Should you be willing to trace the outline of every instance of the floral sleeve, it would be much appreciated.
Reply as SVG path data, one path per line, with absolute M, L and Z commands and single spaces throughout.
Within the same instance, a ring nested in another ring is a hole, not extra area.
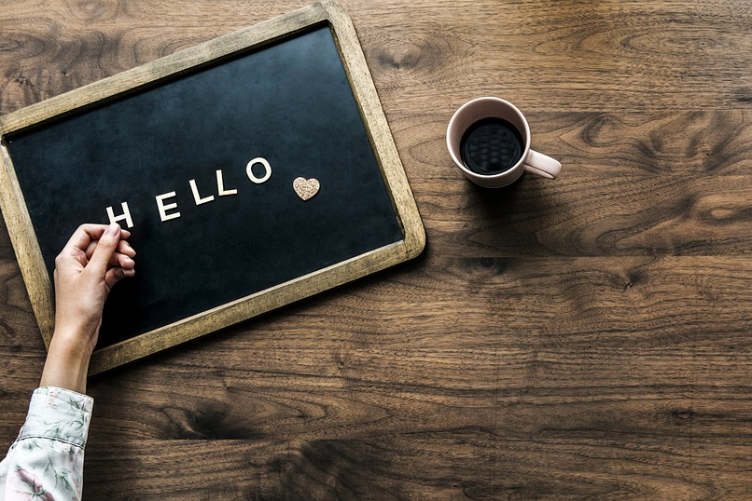
M 7 456 L 0 464 L 0 501 L 34 500 L 47 501 L 61 501 L 80 500 L 82 491 L 82 475 L 85 447 L 93 403 L 92 398 L 69 390 L 43 386 L 34 392 L 27 417 L 18 437 L 10 449 Z

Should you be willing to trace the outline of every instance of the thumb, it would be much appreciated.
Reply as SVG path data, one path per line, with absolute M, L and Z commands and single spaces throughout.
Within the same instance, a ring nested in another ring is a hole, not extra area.
M 96 276 L 104 277 L 107 270 L 109 260 L 117 248 L 120 239 L 121 227 L 116 223 L 111 223 L 100 238 L 89 262 L 87 266 Z

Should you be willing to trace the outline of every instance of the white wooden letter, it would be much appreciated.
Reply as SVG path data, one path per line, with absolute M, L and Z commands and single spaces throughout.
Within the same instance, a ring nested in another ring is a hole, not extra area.
M 200 196 L 195 180 L 190 180 L 189 182 L 194 199 L 197 206 L 214 200 L 214 196 L 212 195 L 202 198 Z
M 246 173 L 250 181 L 256 184 L 261 184 L 267 181 L 271 177 L 272 171 L 271 167 L 268 161 L 261 157 L 257 157 L 250 161 L 247 165 L 246 169 Z M 265 174 L 260 178 L 256 177 L 253 172 L 252 167 L 257 163 L 261 164 L 265 170 Z
M 128 229 L 134 226 L 127 202 L 122 202 L 121 205 L 123 212 L 124 213 L 116 217 L 113 210 L 112 205 L 106 209 L 110 224 L 125 220 Z
M 180 217 L 180 212 L 175 212 L 171 214 L 167 214 L 167 211 L 177 208 L 177 203 L 173 203 L 165 205 L 164 202 L 165 199 L 175 197 L 177 193 L 173 191 L 156 197 L 156 200 L 160 215 L 161 222 L 164 222 L 168 220 L 175 219 Z
M 218 194 L 220 196 L 236 195 L 238 193 L 236 189 L 225 190 L 224 186 L 222 170 L 216 170 L 216 174 Z

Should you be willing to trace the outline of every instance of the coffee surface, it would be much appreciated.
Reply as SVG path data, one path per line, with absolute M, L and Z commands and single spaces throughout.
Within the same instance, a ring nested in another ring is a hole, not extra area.
M 461 140 L 460 151 L 463 163 L 472 171 L 483 175 L 491 175 L 501 173 L 511 168 L 518 163 L 521 158 L 524 145 L 520 132 L 509 122 L 499 118 L 486 118 L 475 123 L 466 131 Z

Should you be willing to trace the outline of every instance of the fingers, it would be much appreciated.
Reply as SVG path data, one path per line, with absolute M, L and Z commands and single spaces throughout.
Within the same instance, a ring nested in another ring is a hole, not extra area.
M 122 230 L 118 224 L 113 223 L 106 228 L 99 237 L 96 247 L 86 268 L 96 275 L 103 276 L 107 273 L 110 260 L 118 247 L 120 240 Z
M 117 251 L 113 253 L 108 262 L 108 268 L 120 267 L 126 269 L 134 269 L 135 265 L 135 261 L 127 255 L 119 253 Z
M 135 263 L 133 259 L 137 255 L 135 251 L 125 239 L 131 236 L 130 232 L 122 229 L 116 224 L 109 225 L 95 224 L 83 224 L 76 230 L 56 260 L 56 275 L 59 268 L 71 269 L 66 264 L 71 263 L 70 258 L 75 259 L 76 267 L 80 270 L 87 269 L 91 274 L 104 277 L 109 289 L 121 279 L 135 275 Z
M 124 278 L 128 277 L 132 277 L 136 274 L 134 269 L 127 269 L 116 267 L 108 270 L 105 276 L 105 283 L 108 289 L 111 290 L 117 282 Z
M 136 252 L 127 241 L 121 238 L 121 239 L 116 250 L 111 257 L 109 261 L 109 266 L 121 266 L 125 268 L 132 268 L 136 263 L 132 260 L 136 256 Z M 99 241 L 95 240 L 90 242 L 85 251 L 87 260 L 91 258 L 97 246 L 98 242 Z
M 132 258 L 135 257 L 136 253 L 134 249 L 129 244 L 126 239 L 130 237 L 130 233 L 125 230 L 121 230 L 121 239 L 119 243 L 116 252 L 124 254 Z M 92 256 L 97 244 L 97 240 L 91 240 L 84 250 L 88 260 Z
M 118 266 L 124 269 L 129 270 L 134 269 L 135 265 L 135 261 L 128 256 L 121 254 L 117 253 L 112 256 L 115 257 L 117 261 L 117 265 L 110 265 L 113 266 Z
M 121 233 L 121 239 L 118 246 L 117 252 L 125 255 L 131 258 L 135 257 L 136 253 L 135 251 L 125 239 L 130 238 L 125 236 Z
M 77 248 L 82 250 L 86 250 L 92 242 L 100 239 L 108 227 L 108 225 L 100 224 L 83 224 L 76 230 L 67 243 L 66 248 Z M 121 238 L 125 239 L 130 238 L 131 234 L 128 230 L 121 229 Z M 89 257 L 92 254 L 86 253 Z
M 62 250 L 55 260 L 56 270 L 59 268 L 65 269 L 82 268 L 87 264 L 87 258 L 85 254 L 85 250 L 91 243 L 93 238 L 98 238 L 105 230 L 98 225 L 88 225 L 81 225 L 72 235 Z
M 105 232 L 108 226 L 101 224 L 84 224 L 78 227 L 62 250 L 61 255 L 79 257 L 82 250 L 86 255 L 87 259 L 90 259 L 96 246 L 97 242 Z M 132 234 L 126 230 L 121 230 L 121 239 L 128 239 Z M 135 252 L 126 251 L 125 254 L 132 258 L 135 256 Z M 128 244 L 126 248 L 131 248 Z
M 98 225 L 82 225 L 74 232 L 56 260 L 56 264 L 60 264 L 63 259 L 67 257 L 72 257 L 77 259 L 80 261 L 81 255 L 91 243 L 93 234 L 97 239 L 104 231 L 104 229 L 99 230 Z M 85 261 L 80 264 L 84 265 Z

